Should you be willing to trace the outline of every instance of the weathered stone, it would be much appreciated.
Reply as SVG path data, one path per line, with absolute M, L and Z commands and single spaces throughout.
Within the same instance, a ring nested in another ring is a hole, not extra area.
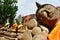
M 41 31 L 40 27 L 34 27 L 32 30 L 32 34 L 35 35 L 42 33 L 41 32 Z
M 9 39 L 5 39 L 4 37 L 1 37 L 0 40 L 7 40 Z
M 21 40 L 21 39 L 23 35 L 23 32 L 22 34 L 18 34 L 17 38 L 20 40 Z
M 42 28 L 42 33 L 44 31 L 47 35 L 49 32 L 48 28 L 47 28 L 44 26 L 40 25 L 41 30 Z
M 39 26 L 41 27 L 35 27 L 32 29 L 32 33 L 34 36 L 33 35 L 33 40 L 47 40 L 47 38 L 49 31 L 47 28 L 41 25 Z
M 47 37 L 43 35 L 39 34 L 40 35 L 36 35 L 31 39 L 34 40 L 47 40 Z
M 39 35 L 35 35 L 32 40 L 42 40 L 40 36 Z
M 31 19 L 31 20 L 26 23 L 26 25 L 29 27 L 27 28 L 32 28 L 37 26 L 37 22 L 36 19 Z
M 23 40 L 32 40 L 32 35 L 30 31 L 25 31 L 23 34 L 22 38 L 20 39 Z

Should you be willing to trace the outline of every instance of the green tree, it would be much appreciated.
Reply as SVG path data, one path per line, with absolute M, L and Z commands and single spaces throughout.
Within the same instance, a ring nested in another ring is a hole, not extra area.
M 18 17 L 17 15 L 16 21 L 19 25 L 22 21 L 22 17 L 24 16 L 20 15 Z
M 0 20 L 2 24 L 5 24 L 6 20 L 9 18 L 10 27 L 13 23 L 14 19 L 16 15 L 16 11 L 18 10 L 17 5 L 16 7 L 17 0 L 0 0 Z

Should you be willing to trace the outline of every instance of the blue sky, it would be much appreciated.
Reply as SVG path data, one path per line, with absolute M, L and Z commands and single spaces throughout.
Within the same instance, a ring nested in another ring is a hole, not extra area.
M 35 13 L 37 8 L 35 2 L 37 2 L 41 4 L 48 4 L 46 3 L 51 4 L 55 6 L 60 6 L 60 0 L 18 0 L 17 7 L 18 5 L 18 10 L 16 16 L 17 14 L 17 16 L 21 14 L 21 15 L 26 16 L 24 15 L 34 14 Z

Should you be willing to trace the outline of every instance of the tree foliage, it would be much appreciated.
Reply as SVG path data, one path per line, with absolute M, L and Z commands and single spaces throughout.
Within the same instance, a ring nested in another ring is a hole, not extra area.
M 17 1 L 18 0 L 0 0 L 0 22 L 3 24 L 5 24 L 6 21 L 9 17 L 9 22 L 11 26 L 13 23 L 14 18 L 16 15 L 16 11 L 18 10 L 16 5 Z
M 16 20 L 19 25 L 22 21 L 22 17 L 24 16 L 20 15 L 18 16 L 17 16 Z

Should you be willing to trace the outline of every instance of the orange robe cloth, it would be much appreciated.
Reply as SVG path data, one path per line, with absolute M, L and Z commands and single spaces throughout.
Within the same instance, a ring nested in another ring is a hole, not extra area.
M 51 40 L 60 40 L 60 21 L 58 21 L 55 27 L 48 36 L 48 39 Z
M 16 22 L 14 23 L 12 28 L 15 29 L 19 26 L 18 25 Z

